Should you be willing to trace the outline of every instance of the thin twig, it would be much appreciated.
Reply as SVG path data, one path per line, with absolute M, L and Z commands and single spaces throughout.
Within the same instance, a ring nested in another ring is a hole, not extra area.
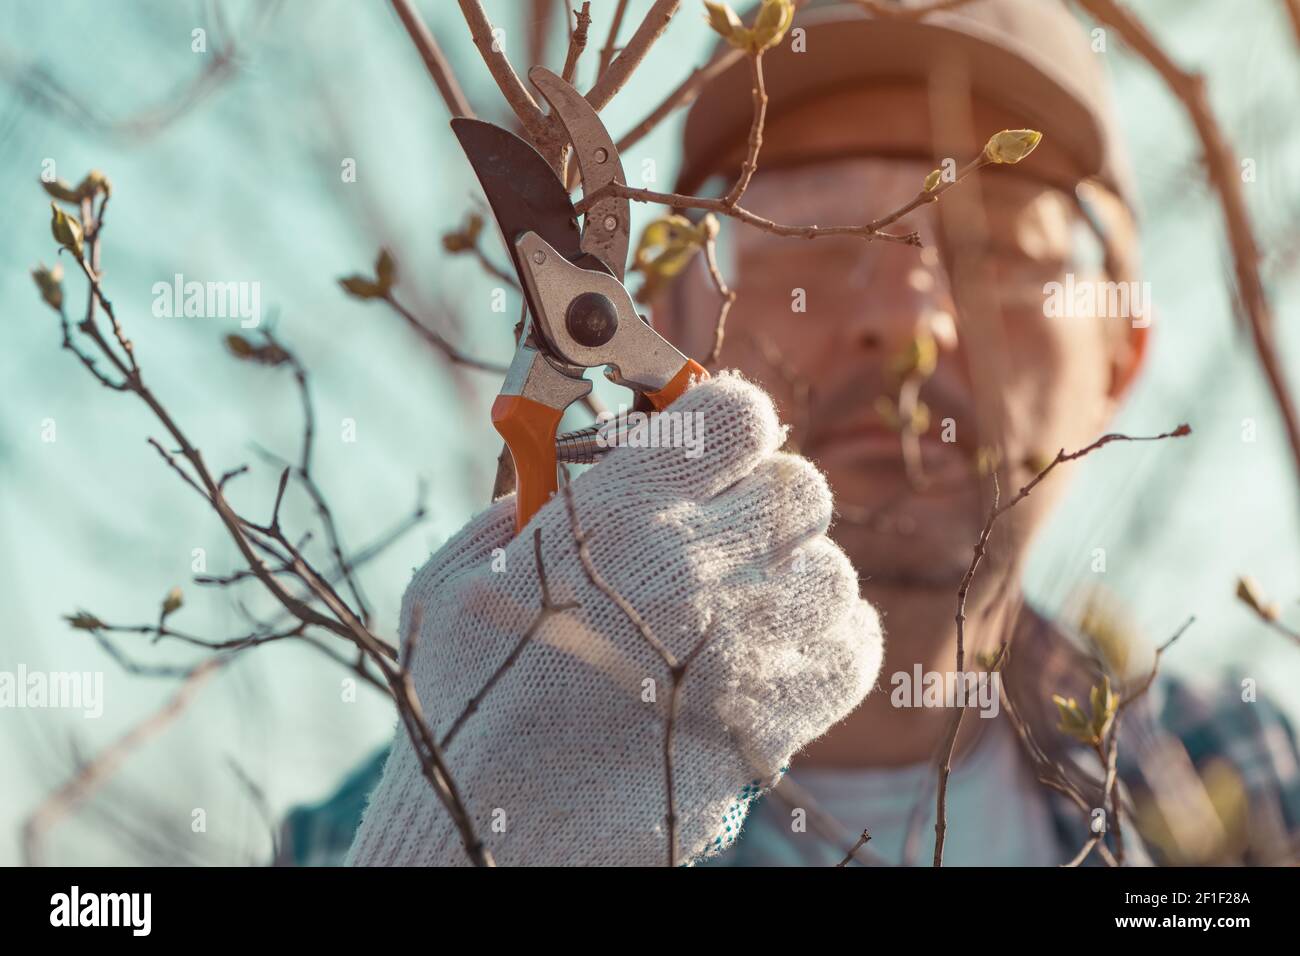
M 201 58 L 202 65 L 195 75 L 176 86 L 171 93 L 158 101 L 158 105 L 145 108 L 125 117 L 108 116 L 98 105 L 88 102 L 68 89 L 44 67 L 37 65 L 20 68 L 6 57 L 0 57 L 0 69 L 23 97 L 56 116 L 63 116 L 97 133 L 126 141 L 139 142 L 157 135 L 184 117 L 234 77 L 241 62 L 237 40 L 223 36 L 225 30 L 211 30 L 207 39 L 211 48 Z M 261 32 L 280 8 L 280 0 L 271 0 L 266 3 L 256 4 L 249 16 L 250 22 L 244 32 L 249 39 Z M 216 11 L 220 20 L 221 7 L 217 6 Z
M 743 56 L 747 55 L 743 50 L 726 43 L 708 63 L 695 69 L 644 118 L 615 142 L 617 147 L 622 153 L 639 141 L 676 110 L 689 105 L 697 98 L 701 90 L 736 63 Z M 796 12 L 806 5 L 809 0 L 793 0 Z
M 1297 44 L 1300 44 L 1300 0 L 1282 0 L 1294 33 Z
M 578 62 L 586 46 L 591 19 L 589 10 L 590 4 L 589 0 L 584 0 L 581 8 L 576 14 L 576 24 L 571 33 L 565 62 L 562 73 L 562 79 L 567 83 L 572 84 Z
M 1117 706 L 1117 713 L 1121 712 L 1146 693 L 1152 685 L 1157 675 L 1160 660 L 1163 653 L 1179 639 L 1196 620 L 1194 615 L 1188 618 L 1167 641 L 1156 649 L 1155 658 L 1151 670 L 1141 685 L 1123 697 Z
M 601 74 L 586 95 L 586 99 L 597 112 L 603 109 L 624 86 L 655 42 L 660 37 L 680 5 L 680 0 L 655 0 L 654 4 L 623 49 Z
M 516 642 L 512 650 L 465 707 L 441 740 L 440 745 L 444 751 L 448 750 L 460 729 L 478 709 L 482 702 L 505 674 L 515 663 L 523 651 L 551 616 L 580 607 L 577 602 L 555 602 L 552 597 L 549 583 L 543 562 L 541 546 L 541 529 L 537 527 L 534 531 L 534 557 L 542 594 L 540 607 L 529 626 Z
M 48 830 L 92 796 L 113 774 L 128 755 L 171 723 L 186 709 L 198 692 L 230 658 L 213 656 L 190 671 L 177 691 L 164 706 L 146 718 L 80 768 L 71 779 L 46 799 L 26 820 L 22 829 L 25 866 L 33 866 L 41 864 L 41 843 Z
M 494 80 L 524 128 L 537 144 L 547 137 L 547 126 L 546 119 L 533 96 L 523 84 L 507 57 L 504 46 L 494 35 L 493 28 L 479 0 L 457 0 L 470 31 L 471 36 Z
M 956 673 L 963 674 L 965 667 L 965 612 L 967 596 L 975 574 L 986 552 L 988 541 L 997 520 L 1021 501 L 1060 464 L 1078 459 L 1110 443 L 1118 441 L 1154 441 L 1185 436 L 1191 433 L 1190 426 L 1183 424 L 1171 431 L 1153 436 L 1133 436 L 1117 433 L 1109 433 L 1075 452 L 1067 453 L 1063 449 L 1005 504 L 999 504 L 999 488 L 995 471 L 993 475 L 993 504 L 975 545 L 972 560 L 960 582 L 957 595 L 956 630 Z M 963 702 L 952 719 L 944 743 L 944 756 L 940 764 L 938 789 L 936 801 L 935 845 L 933 863 L 935 867 L 941 866 L 946 830 L 946 793 L 952 758 L 965 709 Z
M 652 203 L 682 208 L 692 208 L 710 211 L 733 218 L 771 234 L 794 238 L 813 239 L 828 236 L 849 236 L 870 240 L 890 241 L 912 246 L 920 246 L 920 236 L 915 232 L 904 234 L 883 233 L 869 226 L 832 226 L 779 224 L 769 219 L 757 215 L 739 206 L 729 206 L 721 199 L 713 199 L 632 187 L 612 181 L 584 198 L 575 205 L 577 212 L 584 213 L 597 199 L 616 196 L 639 202 Z
M 101 304 L 114 327 L 114 334 L 125 357 L 112 348 L 91 319 L 81 329 L 97 346 L 102 354 L 123 377 L 127 391 L 134 393 L 154 414 L 194 473 L 190 477 L 158 442 L 150 440 L 177 473 L 200 494 L 216 512 L 247 565 L 281 606 L 305 625 L 317 626 L 346 640 L 357 648 L 359 656 L 369 657 L 391 689 L 400 716 L 424 773 L 451 817 L 471 862 L 481 866 L 493 866 L 493 858 L 481 840 L 424 717 L 409 678 L 391 663 L 397 650 L 373 633 L 360 617 L 278 528 L 260 525 L 236 513 L 202 456 L 146 382 L 100 284 L 99 273 L 83 258 L 79 263 L 89 282 L 89 294 Z M 273 555 L 323 605 L 324 613 L 288 590 L 259 555 L 259 551 Z
M 843 859 L 835 865 L 838 868 L 844 868 L 854 859 L 857 852 L 867 844 L 871 840 L 871 836 L 868 830 L 864 829 L 857 841 L 850 849 Z
M 726 325 L 729 314 L 738 294 L 728 286 L 723 277 L 717 261 L 716 250 L 716 239 L 710 236 L 704 244 L 705 260 L 709 274 L 721 299 L 718 316 L 715 322 L 713 345 L 703 364 L 711 367 L 719 361 L 725 337 Z
M 1126 44 L 1148 62 L 1187 111 L 1201 141 L 1208 179 L 1219 197 L 1234 264 L 1237 288 L 1246 313 L 1256 354 L 1282 418 L 1292 454 L 1296 480 L 1300 483 L 1300 419 L 1276 349 L 1274 338 L 1274 317 L 1259 271 L 1260 254 L 1241 187 L 1240 166 L 1211 108 L 1203 75 L 1181 69 L 1155 39 L 1141 20 L 1130 10 L 1111 0 L 1076 0 L 1097 22 L 1116 31 Z
M 663 744 L 663 764 L 667 802 L 667 811 L 665 819 L 667 831 L 668 853 L 667 865 L 672 868 L 678 865 L 677 827 L 678 822 L 674 776 L 673 745 L 680 707 L 681 692 L 690 665 L 708 644 L 713 632 L 707 628 L 679 665 L 670 667 L 671 684 Z
M 628 0 L 617 0 L 617 6 L 611 20 L 606 42 L 599 54 L 597 76 L 603 75 L 606 71 L 615 54 L 617 47 L 617 39 L 627 8 Z
M 389 0 L 413 43 L 453 117 L 476 118 L 474 113 L 460 86 L 450 65 L 426 24 L 409 0 Z
M 599 573 L 591 556 L 587 537 L 579 521 L 570 484 L 565 480 L 562 488 L 572 536 L 584 571 L 589 581 L 618 608 L 668 668 L 671 680 L 663 743 L 663 763 L 665 780 L 666 812 L 665 819 L 668 848 L 667 864 L 671 867 L 678 865 L 677 828 L 677 814 L 674 775 L 673 744 L 682 688 L 690 666 L 708 644 L 713 634 L 708 627 L 680 662 L 667 646 L 662 643 L 636 608 Z
M 451 344 L 438 333 L 423 323 L 389 291 L 384 299 L 405 322 L 431 345 L 445 356 L 451 362 L 471 368 L 496 374 L 504 374 L 507 370 L 507 366 L 478 359 L 465 353 Z
M 637 124 L 615 142 L 619 152 L 625 152 L 647 135 L 676 110 L 694 102 L 702 89 L 737 62 L 746 53 L 739 49 L 728 46 L 703 66 L 697 68 Z
M 762 144 L 762 135 L 765 122 L 768 102 L 762 66 L 762 51 L 750 56 L 751 76 L 751 92 L 753 103 L 751 124 L 747 142 L 747 152 L 739 176 L 722 201 L 728 206 L 733 208 L 743 196 L 757 168 L 758 157 Z

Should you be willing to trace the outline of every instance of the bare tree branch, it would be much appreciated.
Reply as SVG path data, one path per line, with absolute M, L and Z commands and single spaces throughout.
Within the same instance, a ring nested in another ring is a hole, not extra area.
M 581 8 L 576 14 L 576 25 L 571 32 L 567 54 L 562 73 L 562 79 L 567 83 L 572 84 L 575 75 L 578 62 L 587 44 L 589 27 L 592 19 L 589 12 L 590 4 L 589 0 L 584 0 Z
M 654 4 L 621 52 L 601 74 L 586 95 L 586 99 L 597 112 L 603 109 L 623 87 L 666 28 L 680 5 L 680 0 L 655 0 Z
M 1211 109 L 1203 76 L 1178 67 L 1137 16 L 1114 0 L 1076 0 L 1080 7 L 1101 24 L 1112 29 L 1160 75 L 1171 92 L 1182 103 L 1194 125 L 1202 145 L 1208 178 L 1219 197 L 1233 258 L 1237 287 L 1246 312 L 1255 351 L 1283 421 L 1294 462 L 1296 482 L 1300 483 L 1300 419 L 1277 353 L 1274 337 L 1274 318 L 1259 271 L 1260 255 L 1241 188 L 1240 166 Z
M 857 841 L 849 850 L 843 859 L 835 865 L 839 868 L 847 867 L 848 863 L 854 860 L 859 850 L 866 846 L 871 838 L 869 831 L 864 829 Z
M 747 142 L 747 153 L 738 178 L 722 201 L 732 208 L 739 202 L 748 186 L 757 167 L 757 162 L 762 143 L 762 136 L 768 102 L 762 66 L 762 52 L 757 52 L 750 57 L 753 106 L 751 125 Z
M 168 726 L 187 708 L 199 691 L 230 658 L 224 656 L 210 658 L 190 671 L 173 697 L 161 708 L 133 727 L 124 735 L 79 769 L 71 779 L 44 801 L 26 820 L 23 826 L 24 862 L 28 867 L 42 864 L 42 844 L 45 834 L 58 822 L 71 813 L 97 791 L 116 771 L 128 755 Z
M 606 42 L 599 55 L 597 75 L 603 75 L 606 71 L 615 54 L 617 47 L 617 39 L 627 8 L 628 0 L 617 0 L 617 5 L 611 20 Z
M 538 527 L 533 534 L 535 563 L 542 592 L 541 606 L 528 627 L 518 640 L 508 655 L 488 679 L 480 690 L 468 703 L 441 740 L 440 745 L 444 751 L 448 750 L 460 729 L 477 710 L 483 701 L 504 675 L 515 663 L 523 651 L 550 617 L 581 606 L 576 602 L 554 602 L 542 557 L 541 542 L 541 531 Z
M 988 541 L 997 520 L 1021 501 L 1060 464 L 1080 458 L 1108 444 L 1118 441 L 1154 441 L 1185 436 L 1191 433 L 1190 426 L 1183 424 L 1168 432 L 1153 436 L 1133 436 L 1117 433 L 1108 433 L 1084 448 L 1067 454 L 1063 449 L 1005 504 L 999 504 L 999 489 L 995 470 L 993 474 L 993 502 L 974 549 L 972 560 L 960 582 L 957 595 L 956 630 L 956 674 L 965 673 L 965 611 L 967 596 L 976 572 L 986 552 Z M 944 756 L 940 764 L 936 802 L 935 844 L 933 866 L 941 867 L 946 831 L 946 794 L 952 759 L 965 708 L 964 703 L 957 707 L 943 745 Z
M 523 84 L 507 57 L 504 48 L 493 35 L 493 28 L 479 0 L 457 0 L 470 31 L 474 43 L 502 93 L 525 129 L 533 139 L 536 145 L 548 140 L 547 121 L 533 96 Z
M 655 634 L 648 623 L 630 601 L 608 582 L 596 568 L 589 549 L 587 537 L 579 521 L 570 483 L 566 479 L 562 488 L 571 531 L 580 562 L 589 581 L 618 608 L 668 668 L 671 682 L 663 745 L 668 853 L 667 866 L 678 866 L 677 827 L 678 822 L 674 778 L 673 743 L 680 702 L 680 693 L 690 665 L 709 643 L 713 632 L 707 629 L 680 661 Z
M 167 129 L 205 101 L 236 75 L 240 62 L 240 44 L 235 38 L 226 36 L 220 4 L 213 4 L 216 17 L 215 29 L 209 29 L 204 41 L 211 47 L 203 53 L 201 68 L 193 77 L 184 81 L 157 104 L 123 117 L 110 116 L 100 107 L 68 89 L 57 77 L 40 65 L 21 66 L 7 53 L 0 54 L 0 70 L 23 98 L 57 116 L 64 117 L 97 133 L 117 139 L 142 141 L 153 137 Z M 279 10 L 280 0 L 253 5 L 249 26 L 242 32 L 249 38 L 258 34 Z
M 376 666 L 389 687 L 424 774 L 453 821 L 468 856 L 475 865 L 493 866 L 492 854 L 483 845 L 419 705 L 408 674 L 394 665 L 395 649 L 372 632 L 358 613 L 337 593 L 327 579 L 312 566 L 278 526 L 278 492 L 271 525 L 261 525 L 237 514 L 225 497 L 222 482 L 214 478 L 198 448 L 193 445 L 167 409 L 146 384 L 129 339 L 125 337 L 91 263 L 95 262 L 101 231 L 98 227 L 86 242 L 68 246 L 88 279 L 88 295 L 100 303 L 112 324 L 119 349 L 114 349 L 100 332 L 91 315 L 80 327 L 124 380 L 125 390 L 135 394 L 161 423 L 194 474 L 189 475 L 159 443 L 153 442 L 166 461 L 216 512 L 250 570 L 281 606 L 305 626 L 318 627 L 347 641 Z M 290 591 L 267 566 L 260 553 L 272 555 L 322 606 L 323 612 Z
M 413 43 L 453 117 L 476 118 L 474 113 L 458 82 L 452 69 L 433 35 L 414 7 L 410 0 L 389 0 L 392 6 Z
M 476 358 L 467 354 L 452 344 L 418 318 L 396 299 L 395 295 L 389 290 L 384 299 L 405 322 L 430 345 L 441 353 L 452 363 L 495 374 L 504 374 L 507 370 L 507 366 Z

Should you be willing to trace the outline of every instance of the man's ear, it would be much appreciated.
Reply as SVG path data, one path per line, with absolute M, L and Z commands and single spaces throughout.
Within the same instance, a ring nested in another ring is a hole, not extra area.
M 1148 315 L 1141 326 L 1130 323 L 1125 335 L 1116 337 L 1111 360 L 1111 384 L 1108 394 L 1111 399 L 1118 402 L 1126 395 L 1144 364 L 1153 316 Z

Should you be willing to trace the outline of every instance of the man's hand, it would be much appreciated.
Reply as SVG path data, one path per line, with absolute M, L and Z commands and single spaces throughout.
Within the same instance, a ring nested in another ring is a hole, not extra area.
M 618 448 L 572 483 L 573 500 L 595 570 L 643 616 L 652 633 L 680 661 L 703 639 L 683 681 L 672 756 L 680 860 L 689 861 L 725 847 L 738 833 L 751 799 L 778 779 L 791 755 L 851 711 L 875 683 L 883 642 L 876 612 L 859 597 L 856 573 L 844 553 L 826 537 L 832 499 L 825 480 L 807 460 L 776 451 L 784 438 L 768 396 L 737 376 L 725 375 L 692 388 L 668 410 L 703 426 L 703 453 L 688 458 L 682 447 Z M 551 616 L 453 738 L 445 756 L 481 837 L 501 864 L 661 865 L 668 859 L 663 746 L 672 679 L 662 658 L 615 603 L 593 584 L 582 566 L 562 492 L 541 509 L 519 537 L 513 536 L 514 497 L 502 498 L 468 524 L 415 574 L 402 604 L 403 635 L 421 608 L 410 670 L 430 725 L 440 739 L 515 647 L 542 605 L 533 551 L 533 529 L 541 528 L 543 558 L 554 601 L 577 601 L 580 607 Z M 441 865 L 467 862 L 456 830 L 425 778 L 401 729 L 348 858 L 362 865 Z

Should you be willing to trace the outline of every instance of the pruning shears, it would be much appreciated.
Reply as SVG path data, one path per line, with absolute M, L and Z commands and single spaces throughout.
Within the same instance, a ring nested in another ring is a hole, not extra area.
M 483 188 L 511 256 L 529 310 L 517 348 L 491 412 L 492 421 L 511 453 L 517 477 L 516 529 L 517 533 L 558 489 L 559 460 L 584 460 L 573 452 L 582 442 L 569 435 L 557 438 L 557 428 L 567 407 L 590 393 L 593 384 L 584 378 L 584 370 L 603 366 L 610 381 L 631 389 L 654 409 L 663 410 L 686 390 L 692 379 L 708 379 L 706 369 L 674 348 L 639 315 L 623 282 L 630 235 L 630 202 L 618 194 L 598 197 L 585 212 L 581 229 L 566 185 L 534 147 L 506 129 L 477 119 L 455 118 L 450 123 Z M 528 74 L 570 139 L 586 197 L 612 182 L 625 183 L 619 152 L 595 110 L 573 86 L 543 67 L 534 67 Z

